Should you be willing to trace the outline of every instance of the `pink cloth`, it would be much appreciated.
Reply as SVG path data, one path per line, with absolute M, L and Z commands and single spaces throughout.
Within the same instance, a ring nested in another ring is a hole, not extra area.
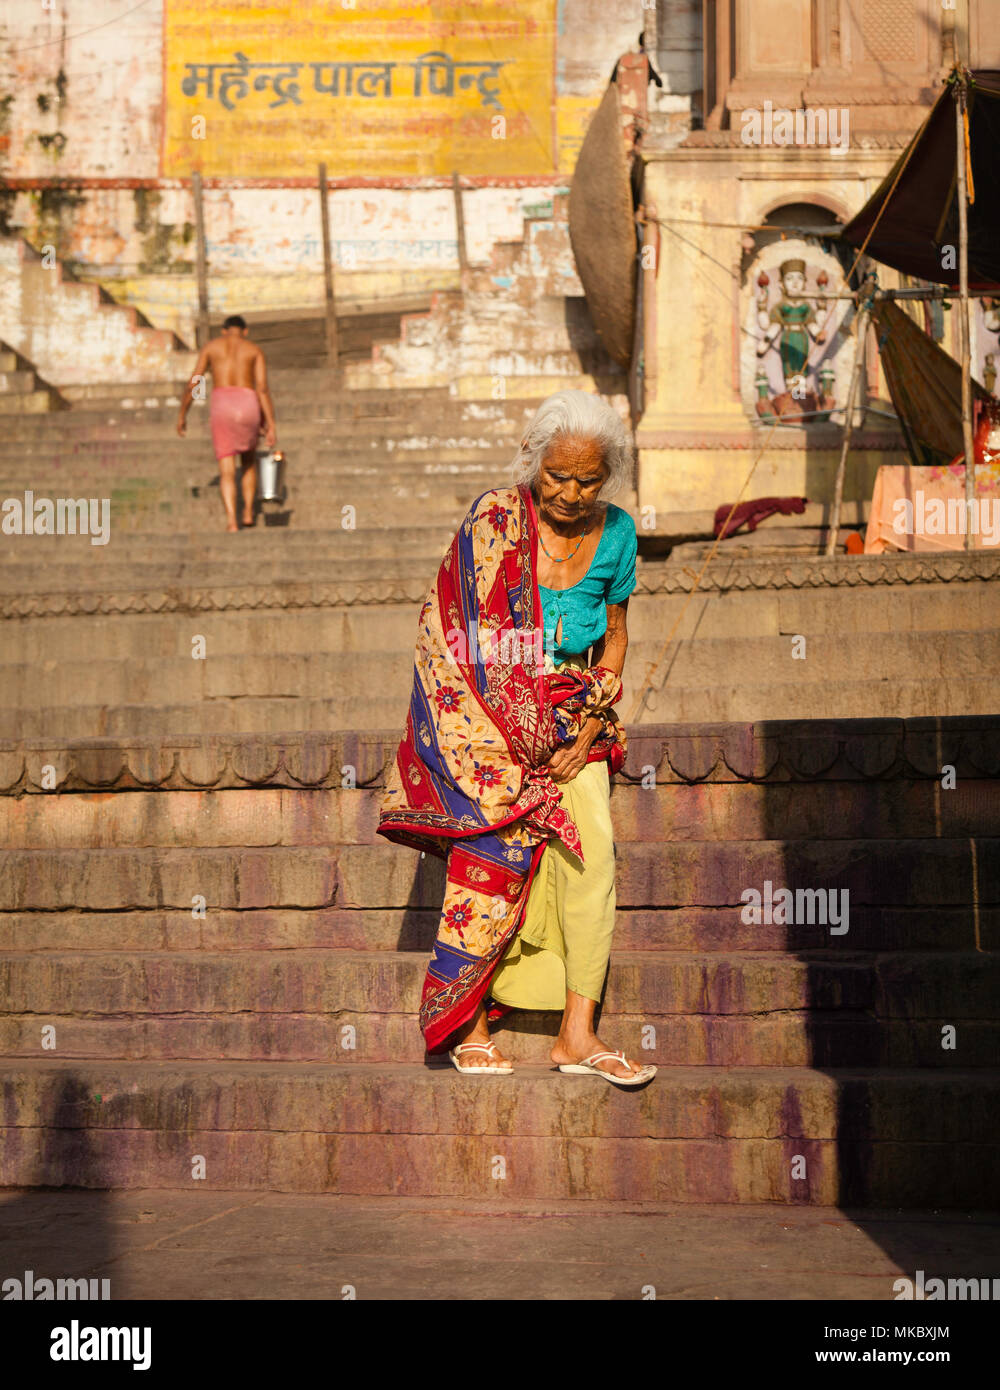
M 213 447 L 217 460 L 250 451 L 256 448 L 260 430 L 261 412 L 257 392 L 251 388 L 237 387 L 214 387 L 211 394 L 210 417 Z
M 965 546 L 964 468 L 964 464 L 945 468 L 904 465 L 880 466 L 876 476 L 864 549 L 866 553 L 897 551 L 963 550 Z M 1000 462 L 990 462 L 976 466 L 975 512 L 972 527 L 974 548 L 991 548 L 1000 544 Z

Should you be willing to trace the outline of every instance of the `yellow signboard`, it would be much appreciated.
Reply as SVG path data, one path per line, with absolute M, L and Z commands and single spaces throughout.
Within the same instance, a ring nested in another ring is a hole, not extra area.
M 186 176 L 197 168 L 205 176 L 258 178 L 311 177 L 318 161 L 326 161 L 330 178 L 440 176 L 456 171 L 467 176 L 552 175 L 557 164 L 554 125 L 556 0 L 435 0 L 424 4 L 387 0 L 303 0 L 278 5 L 261 0 L 166 0 L 163 176 Z

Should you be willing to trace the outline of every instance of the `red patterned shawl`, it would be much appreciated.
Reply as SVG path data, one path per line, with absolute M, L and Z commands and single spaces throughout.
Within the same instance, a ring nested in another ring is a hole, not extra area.
M 420 614 L 411 700 L 405 733 L 382 801 L 378 834 L 448 860 L 448 887 L 439 931 L 423 992 L 421 1023 L 430 1052 L 446 1049 L 455 1030 L 475 1012 L 495 968 L 522 922 L 530 883 L 547 840 L 555 835 L 582 861 L 578 829 L 561 805 L 561 791 L 545 766 L 558 745 L 573 738 L 590 715 L 598 715 L 604 726 L 589 752 L 589 760 L 607 760 L 610 774 L 620 769 L 625 757 L 625 732 L 610 706 L 621 696 L 621 677 L 602 666 L 545 674 L 542 663 L 542 611 L 537 583 L 538 523 L 529 489 L 521 487 L 491 489 L 475 501 L 449 548 Z

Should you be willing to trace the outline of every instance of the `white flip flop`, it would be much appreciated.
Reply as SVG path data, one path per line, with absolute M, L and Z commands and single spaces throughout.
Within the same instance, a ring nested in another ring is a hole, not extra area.
M 619 1077 L 592 1064 L 603 1059 L 615 1059 L 631 1067 L 626 1058 L 624 1052 L 602 1051 L 594 1054 L 578 1063 L 572 1064 L 558 1064 L 560 1072 L 571 1074 L 590 1075 L 597 1075 L 613 1084 L 629 1087 L 643 1084 L 655 1076 L 657 1069 L 655 1065 L 646 1065 L 634 1070 L 635 1075 L 627 1077 Z
M 463 1052 L 475 1050 L 486 1052 L 489 1056 L 496 1051 L 496 1045 L 492 1040 L 489 1044 L 473 1043 L 467 1043 L 459 1044 L 449 1052 L 449 1056 L 457 1070 L 464 1074 L 477 1075 L 509 1075 L 513 1073 L 513 1068 L 510 1064 L 500 1067 L 491 1067 L 487 1066 L 469 1067 L 460 1065 L 457 1059 Z

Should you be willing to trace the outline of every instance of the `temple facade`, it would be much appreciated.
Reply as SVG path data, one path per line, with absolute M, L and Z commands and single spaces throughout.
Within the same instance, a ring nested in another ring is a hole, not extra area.
M 975 68 L 1000 67 L 1000 7 L 995 0 L 828 0 L 660 0 L 648 26 L 646 48 L 666 85 L 690 98 L 690 128 L 683 133 L 649 109 L 643 134 L 647 256 L 643 279 L 643 349 L 640 361 L 639 500 L 649 531 L 662 530 L 664 516 L 733 503 L 754 467 L 745 496 L 800 495 L 821 503 L 831 496 L 855 348 L 852 303 L 842 298 L 855 253 L 837 241 L 836 232 L 869 198 L 924 119 L 955 59 Z M 879 463 L 900 460 L 898 439 L 870 331 L 844 497 L 867 499 Z M 997 312 L 991 303 L 976 303 L 973 315 L 973 370 L 983 380 L 995 365 Z M 956 319 L 936 305 L 917 309 L 929 331 L 951 352 L 957 349 Z M 881 271 L 881 284 L 899 284 L 892 272 Z

